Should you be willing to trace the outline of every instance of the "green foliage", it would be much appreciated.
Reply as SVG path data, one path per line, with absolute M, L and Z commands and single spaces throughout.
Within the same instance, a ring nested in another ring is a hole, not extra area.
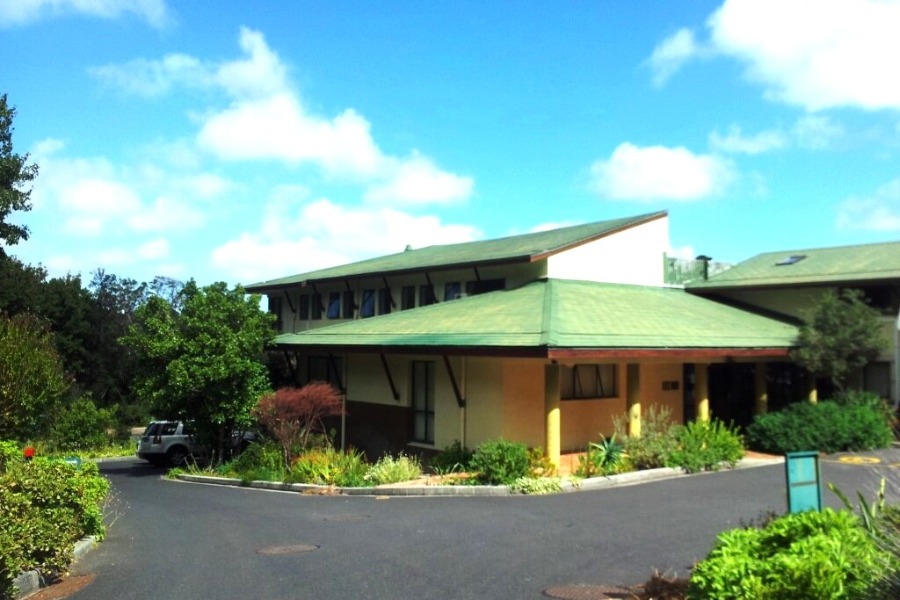
M 216 450 L 216 455 L 221 461 L 231 432 L 250 424 L 252 410 L 260 396 L 268 391 L 268 379 L 263 357 L 265 347 L 273 337 L 272 316 L 260 310 L 258 296 L 246 294 L 240 286 L 230 289 L 223 282 L 200 288 L 193 280 L 186 284 L 173 302 L 157 296 L 152 297 L 137 310 L 135 323 L 123 341 L 137 353 L 141 367 L 136 384 L 140 396 L 149 400 L 160 415 L 194 419 L 200 439 Z
M 477 480 L 481 483 L 492 485 L 505 485 L 512 484 L 516 479 L 529 476 L 531 472 L 531 459 L 528 448 L 525 444 L 500 439 L 486 442 L 477 448 L 470 462 L 471 469 L 477 472 Z
M 106 431 L 114 424 L 113 410 L 97 408 L 92 400 L 87 396 L 81 396 L 66 407 L 58 407 L 54 412 L 54 417 L 49 429 L 48 441 L 54 450 L 62 452 L 75 452 L 106 447 L 111 443 Z
M 437 474 L 443 474 L 465 472 L 469 469 L 470 462 L 474 453 L 456 440 L 454 443 L 446 447 L 429 461 L 430 468 Z
M 6 470 L 7 466 L 19 462 L 23 461 L 23 450 L 17 442 L 10 440 L 0 440 L 0 475 Z
M 805 600 L 867 598 L 871 576 L 883 568 L 885 555 L 865 532 L 853 512 L 826 509 L 821 512 L 813 511 L 787 515 L 773 521 L 763 529 L 736 529 L 721 533 L 708 557 L 693 567 L 689 598 L 700 599 L 715 598 L 721 600 L 792 599 Z
M 656 405 L 651 405 L 642 417 L 640 437 L 628 436 L 624 433 L 625 429 L 623 421 L 619 419 L 615 420 L 616 434 L 624 439 L 624 450 L 632 467 L 637 470 L 651 469 L 670 466 L 672 456 L 677 448 L 678 442 L 676 437 L 678 425 L 671 420 L 671 412 L 669 408 Z
M 723 464 L 733 468 L 744 455 L 743 440 L 736 428 L 717 420 L 709 421 L 694 421 L 676 428 L 677 447 L 670 456 L 670 465 L 681 468 L 689 473 L 707 470 L 718 470 Z
M 38 175 L 38 165 L 27 164 L 29 154 L 19 155 L 14 153 L 12 144 L 13 122 L 16 112 L 15 108 L 8 105 L 7 95 L 0 96 L 0 255 L 4 254 L 3 248 L 17 244 L 21 240 L 27 240 L 30 232 L 26 226 L 13 224 L 8 221 L 10 214 L 16 211 L 27 211 L 31 209 L 30 199 L 31 189 L 26 186 Z
M 236 477 L 245 482 L 257 480 L 270 481 L 284 481 L 287 473 L 285 466 L 281 447 L 277 443 L 271 442 L 252 443 L 233 460 L 220 466 L 217 470 L 222 476 Z
M 579 457 L 579 465 L 576 471 L 577 476 L 586 478 L 600 476 L 604 476 L 619 473 L 625 465 L 624 458 L 624 445 L 617 440 L 615 434 L 608 438 L 600 434 L 600 442 L 592 442 L 588 444 L 587 452 Z
M 396 457 L 386 455 L 379 459 L 375 464 L 370 467 L 363 478 L 372 485 L 381 485 L 413 480 L 418 478 L 422 473 L 421 462 L 415 457 L 400 454 Z
M 540 495 L 558 493 L 562 490 L 560 479 L 556 477 L 532 477 L 519 477 L 509 484 L 511 490 L 524 494 L 535 495 Z
M 858 290 L 846 289 L 839 295 L 833 292 L 826 293 L 814 308 L 806 323 L 800 329 L 796 348 L 792 353 L 793 360 L 817 376 L 829 378 L 838 389 L 843 387 L 850 373 L 876 359 L 886 344 L 878 312 L 867 305 L 863 293 Z
M 109 490 L 109 482 L 99 474 L 96 464 L 84 463 L 78 468 L 60 461 L 37 458 L 30 462 L 21 461 L 7 462 L 5 472 L 0 473 L 0 544 L 0 596 L 12 593 L 12 580 L 21 571 L 38 569 L 50 577 L 63 572 L 71 561 L 73 544 L 84 535 L 95 535 L 102 539 L 105 533 L 102 517 L 102 508 Z
M 329 447 L 307 451 L 296 458 L 288 475 L 288 481 L 296 483 L 306 483 L 322 485 L 331 485 L 343 487 L 362 487 L 370 484 L 366 481 L 365 476 L 368 471 L 368 466 L 362 452 L 353 449 L 342 452 Z
M 865 394 L 846 396 L 840 401 L 823 401 L 816 404 L 805 402 L 797 402 L 778 412 L 757 416 L 746 432 L 748 443 L 755 450 L 778 454 L 796 451 L 816 450 L 828 453 L 875 449 L 889 446 L 893 440 L 892 428 L 881 401 Z
M 66 391 L 67 382 L 51 335 L 38 319 L 28 314 L 20 314 L 8 318 L 0 313 L 0 438 L 23 439 L 37 434 L 40 416 Z

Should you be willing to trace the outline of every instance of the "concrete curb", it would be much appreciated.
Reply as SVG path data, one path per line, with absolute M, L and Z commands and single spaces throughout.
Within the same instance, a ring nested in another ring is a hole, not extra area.
M 38 591 L 42 587 L 42 578 L 38 570 L 31 570 L 20 574 L 14 581 L 17 591 L 15 599 L 20 600 Z M 97 541 L 96 536 L 88 536 L 76 542 L 74 546 L 72 564 L 84 556 L 96 545 Z
M 325 495 L 371 496 L 378 497 L 388 496 L 419 497 L 451 496 L 458 497 L 491 496 L 503 496 L 520 495 L 506 486 L 473 486 L 465 485 L 401 486 L 391 485 L 371 487 L 339 487 L 308 484 L 295 484 L 267 481 L 256 481 L 246 482 L 239 479 L 222 477 L 185 474 L 180 474 L 176 477 L 181 481 L 204 484 Z M 562 484 L 562 492 L 572 492 L 626 486 L 679 477 L 691 476 L 678 468 L 659 468 L 625 473 L 609 476 L 584 479 L 576 482 L 566 480 Z M 744 469 L 784 463 L 782 456 L 772 458 L 746 458 L 741 460 L 733 469 Z

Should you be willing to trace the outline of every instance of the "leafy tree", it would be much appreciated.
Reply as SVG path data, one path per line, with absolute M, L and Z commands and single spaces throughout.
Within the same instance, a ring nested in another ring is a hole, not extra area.
M 43 267 L 26 265 L 16 258 L 5 254 L 0 246 L 0 310 L 10 316 L 33 310 L 39 296 L 47 274 Z
M 813 309 L 809 319 L 801 326 L 796 349 L 792 352 L 792 359 L 816 376 L 830 379 L 836 388 L 843 389 L 849 375 L 855 370 L 876 359 L 886 344 L 878 312 L 868 306 L 862 292 L 858 290 L 846 289 L 839 295 L 833 292 L 826 293 Z
M 67 389 L 67 382 L 52 336 L 37 318 L 27 313 L 10 317 L 0 315 L 0 439 L 20 439 L 35 435 L 39 423 L 39 418 Z
M 268 390 L 269 384 L 263 360 L 264 348 L 273 337 L 272 316 L 259 309 L 259 296 L 247 296 L 240 285 L 231 290 L 223 282 L 200 288 L 192 279 L 185 286 L 178 297 L 179 311 L 168 301 L 158 296 L 151 297 L 135 312 L 135 322 L 123 340 L 136 354 L 140 367 L 136 380 L 137 393 L 150 401 L 161 416 L 194 420 L 200 435 L 218 448 L 217 458 L 222 461 L 232 431 L 250 424 L 252 410 L 260 396 Z
M 29 231 L 26 226 L 12 224 L 7 221 L 12 211 L 27 211 L 31 209 L 30 198 L 31 190 L 23 188 L 39 174 L 37 165 L 27 164 L 28 154 L 22 156 L 14 153 L 12 144 L 13 122 L 16 112 L 15 108 L 8 106 L 6 93 L 0 96 L 0 255 L 4 254 L 3 247 L 15 245 L 21 240 L 28 240 Z

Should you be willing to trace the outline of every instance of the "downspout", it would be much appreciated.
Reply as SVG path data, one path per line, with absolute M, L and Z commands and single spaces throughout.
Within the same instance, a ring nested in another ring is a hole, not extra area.
M 900 311 L 898 314 L 894 329 L 894 337 L 893 376 L 893 407 L 896 412 L 900 403 Z
M 342 362 L 342 387 L 341 400 L 342 404 L 341 419 L 341 452 L 344 452 L 346 447 L 346 416 L 347 386 L 347 371 L 348 355 L 344 354 Z
M 466 448 L 466 433 L 467 411 L 467 402 L 464 402 L 460 409 L 460 443 L 463 448 Z M 461 358 L 460 373 L 460 385 L 462 389 L 462 394 L 465 399 L 468 400 L 466 381 L 466 368 L 467 358 L 464 354 Z

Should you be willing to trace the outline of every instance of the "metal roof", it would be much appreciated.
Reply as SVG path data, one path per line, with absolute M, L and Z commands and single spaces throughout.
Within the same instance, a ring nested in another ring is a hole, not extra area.
M 433 270 L 535 261 L 559 252 L 644 223 L 667 216 L 666 210 L 636 216 L 573 226 L 496 239 L 426 247 L 291 276 L 260 282 L 245 287 L 249 291 L 258 292 L 295 285 L 315 282 Z

